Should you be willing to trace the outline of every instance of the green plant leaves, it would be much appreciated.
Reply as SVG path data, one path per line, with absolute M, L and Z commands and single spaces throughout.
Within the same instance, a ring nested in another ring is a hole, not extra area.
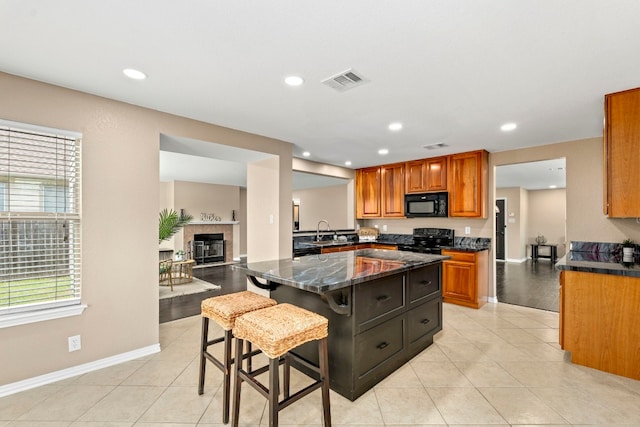
M 163 209 L 159 214 L 159 243 L 170 238 L 178 232 L 183 227 L 189 223 L 194 218 L 188 214 L 181 216 L 175 210 Z

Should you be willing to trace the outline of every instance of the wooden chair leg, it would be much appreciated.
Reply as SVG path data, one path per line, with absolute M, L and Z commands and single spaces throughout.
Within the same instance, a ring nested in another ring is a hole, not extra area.
M 328 364 L 328 357 L 327 338 L 323 338 L 318 341 L 319 361 L 319 365 L 321 380 L 323 380 L 322 389 L 322 400 L 324 424 L 325 427 L 331 427 L 331 422 L 330 405 L 329 394 L 330 384 Z
M 269 409 L 269 427 L 278 427 L 279 398 L 279 357 L 269 359 L 269 403 L 268 401 Z
M 232 373 L 232 363 L 231 352 L 232 330 L 225 330 L 224 337 L 224 357 L 223 361 L 224 369 L 223 373 L 224 377 L 223 390 L 223 423 L 228 425 L 229 419 L 230 397 L 230 384 Z
M 239 370 L 241 369 L 242 363 L 236 361 L 241 361 L 242 359 L 243 340 L 236 338 L 235 360 L 234 367 L 234 393 L 232 415 L 232 427 L 238 427 L 239 419 L 240 403 L 241 385 L 243 381 L 239 374 Z
M 207 350 L 208 334 L 209 319 L 206 317 L 202 317 L 201 347 L 200 352 L 200 358 L 199 379 L 198 394 L 201 395 L 204 393 L 205 374 L 206 366 L 206 359 L 204 354 Z

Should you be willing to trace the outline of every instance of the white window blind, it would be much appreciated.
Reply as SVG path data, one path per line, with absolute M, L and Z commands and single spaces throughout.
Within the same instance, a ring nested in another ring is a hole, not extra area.
M 39 310 L 80 303 L 81 278 L 80 199 L 80 137 L 76 134 L 0 121 L 0 316 L 27 311 Z

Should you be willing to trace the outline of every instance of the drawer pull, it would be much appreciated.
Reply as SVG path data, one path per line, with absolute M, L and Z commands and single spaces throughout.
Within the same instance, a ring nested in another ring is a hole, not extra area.
M 432 281 L 422 280 L 424 281 L 419 282 L 423 285 L 428 286 L 432 284 Z
M 387 295 L 381 295 L 376 298 L 378 302 L 385 302 L 391 299 L 391 297 Z
M 383 342 L 381 343 L 376 347 L 381 350 L 385 348 L 390 344 L 386 342 Z
M 424 320 L 420 321 L 421 324 L 426 325 L 430 323 L 432 321 L 429 319 L 422 319 Z

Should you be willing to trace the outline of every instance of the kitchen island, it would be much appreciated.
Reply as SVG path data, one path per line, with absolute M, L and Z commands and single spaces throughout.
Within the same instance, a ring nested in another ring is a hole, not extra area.
M 314 255 L 269 261 L 236 264 L 231 268 L 244 272 L 259 287 L 270 290 L 270 296 L 280 303 L 287 302 L 310 310 L 329 318 L 329 362 L 331 389 L 353 401 L 432 343 L 434 334 L 442 329 L 442 306 L 441 265 L 446 256 L 377 249 L 364 249 L 353 251 Z M 317 351 L 311 342 L 294 350 L 296 354 L 317 364 Z M 296 366 L 307 373 L 312 374 L 302 366 Z

